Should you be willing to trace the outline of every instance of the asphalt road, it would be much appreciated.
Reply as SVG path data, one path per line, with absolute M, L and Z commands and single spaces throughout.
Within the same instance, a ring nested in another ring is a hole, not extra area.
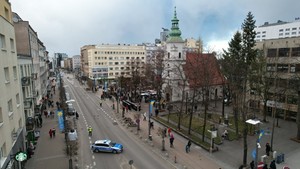
M 85 90 L 72 75 L 65 75 L 64 79 L 66 91 L 70 94 L 71 98 L 75 100 L 73 104 L 79 115 L 79 121 L 77 122 L 79 139 L 80 144 L 79 149 L 79 159 L 80 168 L 87 169 L 119 169 L 117 168 L 125 169 L 130 168 L 129 161 L 133 160 L 132 169 L 151 169 L 155 168 L 164 169 L 170 169 L 175 167 L 172 164 L 162 158 L 157 154 L 148 146 L 144 146 L 141 140 L 135 137 L 132 137 L 130 133 L 122 126 L 114 123 L 115 117 L 110 107 L 104 103 L 102 107 L 99 106 L 99 95 Z M 90 150 L 90 146 L 96 139 L 110 139 L 118 143 L 123 144 L 124 148 L 123 152 L 119 154 L 103 153 L 94 153 Z M 87 127 L 92 125 L 93 131 L 93 137 L 88 137 Z

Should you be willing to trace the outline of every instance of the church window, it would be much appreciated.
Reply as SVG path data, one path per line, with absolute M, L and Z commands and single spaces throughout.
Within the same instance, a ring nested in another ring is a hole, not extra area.
M 168 59 L 170 59 L 170 53 L 168 51 Z
M 181 52 L 179 52 L 179 58 L 181 58 Z

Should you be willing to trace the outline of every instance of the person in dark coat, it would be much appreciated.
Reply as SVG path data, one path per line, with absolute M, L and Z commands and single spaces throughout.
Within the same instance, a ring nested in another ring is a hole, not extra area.
M 270 154 L 271 148 L 269 144 L 270 143 L 266 143 L 266 155 L 269 156 Z
M 250 168 L 253 169 L 254 169 L 254 163 L 253 159 L 250 163 Z
M 264 164 L 263 169 L 268 169 L 267 164 Z
M 276 169 L 276 167 L 275 160 L 273 160 L 270 164 L 270 169 Z
M 190 151 L 191 144 L 192 144 L 190 140 L 189 140 L 186 146 L 186 153 L 189 153 Z

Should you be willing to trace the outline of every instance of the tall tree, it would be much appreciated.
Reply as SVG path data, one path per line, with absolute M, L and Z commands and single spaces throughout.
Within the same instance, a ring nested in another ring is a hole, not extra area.
M 252 66 L 257 60 L 257 51 L 258 50 L 254 49 L 255 43 L 255 39 L 256 33 L 254 29 L 256 26 L 255 27 L 255 22 L 253 14 L 250 11 L 247 15 L 247 16 L 242 25 L 242 31 L 243 29 L 242 38 L 242 57 L 245 58 L 245 74 L 244 74 L 242 83 L 243 85 L 243 89 L 246 89 L 243 93 L 243 97 L 242 112 L 241 110 L 242 116 L 242 121 L 244 124 L 243 132 L 244 148 L 243 165 L 246 166 L 247 164 L 247 155 L 248 149 L 247 140 L 248 128 L 246 123 L 247 107 L 246 103 L 247 84 L 248 82 L 251 86 L 252 81 L 249 81 L 249 76 L 251 76 L 256 71 Z

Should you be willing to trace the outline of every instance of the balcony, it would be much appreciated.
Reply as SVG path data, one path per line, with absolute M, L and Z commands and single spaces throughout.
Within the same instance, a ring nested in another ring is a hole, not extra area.
M 24 109 L 30 109 L 32 106 L 32 100 L 30 99 L 26 99 L 24 102 Z

